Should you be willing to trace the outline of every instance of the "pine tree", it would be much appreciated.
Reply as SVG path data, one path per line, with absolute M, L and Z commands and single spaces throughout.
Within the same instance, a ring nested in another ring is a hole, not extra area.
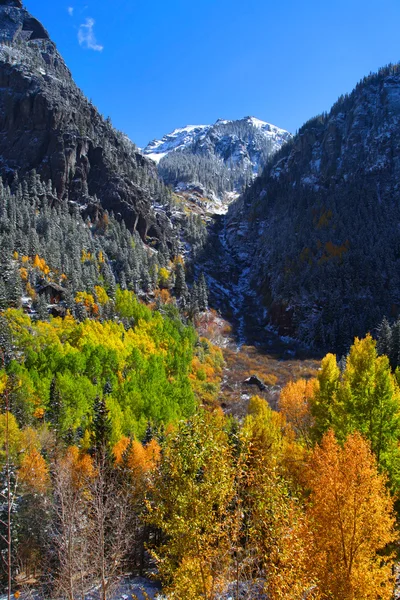
M 178 298 L 181 298 L 182 296 L 186 296 L 187 292 L 187 287 L 186 282 L 185 271 L 183 266 L 179 261 L 176 266 L 175 279 L 175 283 L 174 287 L 175 293 Z
M 48 303 L 46 297 L 43 295 L 39 295 L 33 306 L 36 311 L 38 320 L 47 321 L 49 317 Z
M 94 404 L 93 411 L 92 440 L 92 445 L 93 449 L 96 454 L 102 454 L 107 453 L 111 436 L 112 428 L 110 414 L 104 398 L 97 397 Z
M 8 302 L 11 306 L 16 307 L 21 307 L 22 285 L 21 278 L 18 269 L 16 265 L 12 268 L 9 278 L 7 282 L 7 290 Z
M 400 318 L 393 325 L 391 331 L 391 347 L 389 356 L 391 365 L 394 371 L 400 364 Z
M 155 438 L 155 430 L 151 422 L 149 420 L 147 423 L 146 432 L 142 442 L 144 446 L 145 445 L 148 444 L 151 440 Z
M 4 310 L 7 306 L 7 293 L 6 286 L 3 279 L 1 277 L 0 279 L 0 310 Z
M 104 396 L 108 395 L 112 393 L 112 388 L 113 390 L 110 380 L 107 380 L 107 381 L 104 386 L 103 393 Z
M 197 289 L 198 303 L 200 311 L 205 311 L 208 307 L 208 293 L 206 280 L 204 274 L 205 273 L 202 273 L 199 280 Z
M 390 358 L 392 355 L 392 331 L 388 321 L 385 316 L 378 328 L 377 343 L 377 348 L 378 354 L 387 356 Z

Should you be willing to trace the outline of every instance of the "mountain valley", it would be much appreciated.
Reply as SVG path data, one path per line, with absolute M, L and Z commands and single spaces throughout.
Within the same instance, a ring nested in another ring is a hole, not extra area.
M 255 117 L 182 127 L 140 148 L 100 113 L 79 88 L 46 28 L 16 0 L 0 0 L 0 551 L 4 564 L 0 572 L 0 592 L 17 599 L 119 600 L 147 598 L 189 600 L 392 600 L 399 566 L 400 399 L 400 64 L 389 65 L 361 80 L 350 94 L 340 97 L 329 111 L 309 120 L 294 134 Z M 93 34 L 94 20 L 86 19 L 86 48 L 102 52 Z

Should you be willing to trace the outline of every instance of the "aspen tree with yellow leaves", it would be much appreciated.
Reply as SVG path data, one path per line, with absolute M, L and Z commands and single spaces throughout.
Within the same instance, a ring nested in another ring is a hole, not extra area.
M 313 398 L 318 382 L 314 379 L 308 380 L 300 379 L 294 382 L 290 382 L 282 389 L 279 400 L 279 410 L 285 417 L 287 421 L 292 427 L 298 439 L 303 442 L 306 446 L 310 446 L 311 442 L 310 437 L 310 431 L 312 424 L 312 417 L 310 408 L 310 404 Z
M 392 575 L 393 557 L 385 552 L 385 548 L 397 539 L 392 500 L 386 486 L 386 478 L 378 472 L 377 462 L 367 441 L 357 432 L 349 436 L 341 448 L 332 430 L 323 437 L 320 447 L 316 446 L 309 463 L 308 482 L 311 491 L 307 513 L 313 539 L 309 565 L 318 580 L 322 599 L 345 600 L 391 600 L 393 593 L 394 583 Z
M 164 541 L 154 552 L 161 578 L 170 597 L 182 600 L 214 599 L 225 586 L 230 560 L 231 543 L 230 538 L 231 524 L 229 507 L 234 495 L 234 472 L 231 462 L 231 452 L 221 416 L 201 412 L 190 421 L 179 425 L 177 429 L 168 436 L 163 450 L 161 463 L 155 477 L 148 503 L 148 523 L 161 529 Z
M 240 511 L 243 516 L 238 539 L 241 540 L 241 546 L 235 555 L 241 556 L 241 562 L 237 566 L 237 577 L 246 582 L 250 592 L 257 583 L 257 579 L 263 582 L 262 588 L 270 600 L 289 600 L 306 597 L 310 600 L 315 600 L 320 597 L 315 576 L 309 569 L 308 552 L 311 536 L 301 504 L 294 493 L 284 465 L 290 439 L 285 435 L 285 422 L 281 415 L 270 409 L 264 400 L 254 396 L 250 402 L 248 415 L 240 433 L 241 456 L 238 464 L 239 468 L 237 479 Z

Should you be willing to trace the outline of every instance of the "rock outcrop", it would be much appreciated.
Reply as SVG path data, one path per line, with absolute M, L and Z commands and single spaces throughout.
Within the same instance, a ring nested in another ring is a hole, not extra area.
M 260 391 L 264 391 L 268 388 L 267 387 L 259 377 L 255 375 L 253 375 L 243 381 L 243 384 L 247 385 L 256 386 L 258 387 Z
M 51 180 L 61 201 L 65 199 L 87 205 L 96 196 L 101 207 L 120 216 L 131 230 L 136 229 L 145 241 L 149 236 L 163 242 L 168 235 L 170 224 L 163 211 L 154 212 L 152 202 L 160 203 L 160 196 L 167 192 L 158 183 L 155 165 L 141 155 L 127 137 L 113 128 L 110 122 L 105 120 L 76 86 L 69 71 L 43 26 L 23 8 L 18 0 L 1 0 L 0 8 L 0 173 L 10 182 L 34 169 L 46 180 Z M 157 190 L 150 193 L 149 187 Z

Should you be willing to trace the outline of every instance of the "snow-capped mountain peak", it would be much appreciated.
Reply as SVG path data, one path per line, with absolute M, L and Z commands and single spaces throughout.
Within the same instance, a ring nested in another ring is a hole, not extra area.
M 254 117 L 245 117 L 238 120 L 219 119 L 214 125 L 191 125 L 176 129 L 159 140 L 152 141 L 142 150 L 143 154 L 152 159 L 158 164 L 159 173 L 166 183 L 180 190 L 187 186 L 200 186 L 204 191 L 204 196 L 223 199 L 228 195 L 237 194 L 259 174 L 273 153 L 280 149 L 282 145 L 292 137 L 290 133 L 269 123 Z
M 279 134 L 283 135 L 288 133 L 287 131 L 272 124 L 261 120 L 257 118 L 253 117 L 246 117 L 245 119 L 255 127 L 264 131 L 265 132 L 271 132 L 275 134 Z
M 188 125 L 184 127 L 176 129 L 170 133 L 165 135 L 160 139 L 151 141 L 143 150 L 143 153 L 157 163 L 169 153 L 175 151 L 181 151 L 186 149 L 193 145 L 197 145 L 199 141 L 203 139 L 210 133 L 214 134 L 233 135 L 229 132 L 225 131 L 228 127 L 236 124 L 253 128 L 264 134 L 266 138 L 272 140 L 274 146 L 273 150 L 279 149 L 283 142 L 288 140 L 292 135 L 283 129 L 254 117 L 249 116 L 239 120 L 230 120 L 218 119 L 214 125 Z
M 154 140 L 151 142 L 144 148 L 143 153 L 157 163 L 171 151 L 181 150 L 187 147 L 196 139 L 198 139 L 208 131 L 210 127 L 209 125 L 189 125 L 185 127 L 176 129 L 159 140 Z

